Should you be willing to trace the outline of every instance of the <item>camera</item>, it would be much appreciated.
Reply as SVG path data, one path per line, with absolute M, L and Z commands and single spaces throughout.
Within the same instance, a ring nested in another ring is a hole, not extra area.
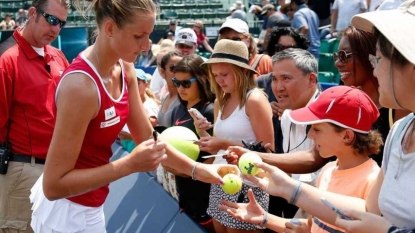
M 8 148 L 2 147 L 0 147 L 0 174 L 6 174 L 8 169 L 8 165 L 10 160 L 11 152 Z

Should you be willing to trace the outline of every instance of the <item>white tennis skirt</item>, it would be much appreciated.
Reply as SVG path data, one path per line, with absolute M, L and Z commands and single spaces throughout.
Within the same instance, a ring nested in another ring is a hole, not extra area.
M 89 207 L 78 204 L 65 199 L 61 199 L 54 201 L 49 201 L 45 196 L 43 192 L 43 173 L 32 188 L 30 198 L 32 204 L 33 202 L 32 211 L 32 217 L 31 226 L 35 233 L 106 233 L 104 212 L 103 211 L 103 206 L 97 207 Z

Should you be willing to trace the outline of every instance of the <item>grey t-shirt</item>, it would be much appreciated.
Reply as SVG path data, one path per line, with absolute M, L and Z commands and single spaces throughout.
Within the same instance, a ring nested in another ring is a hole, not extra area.
M 397 129 L 404 119 L 399 120 L 395 123 L 389 134 L 385 144 L 385 148 L 390 148 L 390 150 L 386 149 L 384 151 L 383 161 L 382 165 L 384 179 L 381 188 L 378 199 L 379 208 L 385 219 L 386 219 L 392 224 L 400 228 L 413 229 L 415 228 L 415 223 L 414 219 L 415 213 L 415 202 L 412 200 L 415 193 L 414 179 L 415 175 L 415 153 L 403 154 L 401 142 L 406 131 L 415 117 L 412 117 L 412 120 L 407 123 L 402 132 L 398 135 Z M 397 137 L 394 141 L 392 146 L 392 138 Z
M 164 105 L 166 100 L 169 96 L 169 94 L 167 94 L 162 98 L 161 103 L 161 105 L 160 110 L 157 117 L 159 125 L 162 126 L 168 127 L 172 126 L 172 117 L 173 109 L 180 104 L 180 101 L 178 95 L 174 101 L 164 113 L 162 111 Z

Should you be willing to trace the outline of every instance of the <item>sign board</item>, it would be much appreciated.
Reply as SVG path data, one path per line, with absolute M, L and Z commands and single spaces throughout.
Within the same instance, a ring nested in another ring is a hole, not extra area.
M 205 30 L 206 36 L 209 37 L 218 37 L 219 33 L 218 32 L 220 28 L 221 27 L 206 27 Z

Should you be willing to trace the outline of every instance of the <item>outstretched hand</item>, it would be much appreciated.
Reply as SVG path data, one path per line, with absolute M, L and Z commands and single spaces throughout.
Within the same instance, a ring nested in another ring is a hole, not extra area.
M 223 200 L 221 200 L 222 205 L 219 206 L 220 209 L 225 211 L 231 215 L 233 217 L 239 220 L 257 225 L 261 223 L 264 217 L 264 211 L 260 205 L 259 205 L 254 196 L 253 192 L 250 188 L 248 191 L 248 195 L 249 203 L 236 203 Z
M 295 180 L 294 180 L 284 172 L 274 166 L 272 166 L 263 162 L 255 163 L 255 166 L 262 169 L 265 173 L 260 176 L 246 176 L 247 179 L 252 182 L 259 187 L 264 191 L 269 194 L 274 196 L 278 196 L 282 197 L 283 191 L 289 187 L 294 187 Z

